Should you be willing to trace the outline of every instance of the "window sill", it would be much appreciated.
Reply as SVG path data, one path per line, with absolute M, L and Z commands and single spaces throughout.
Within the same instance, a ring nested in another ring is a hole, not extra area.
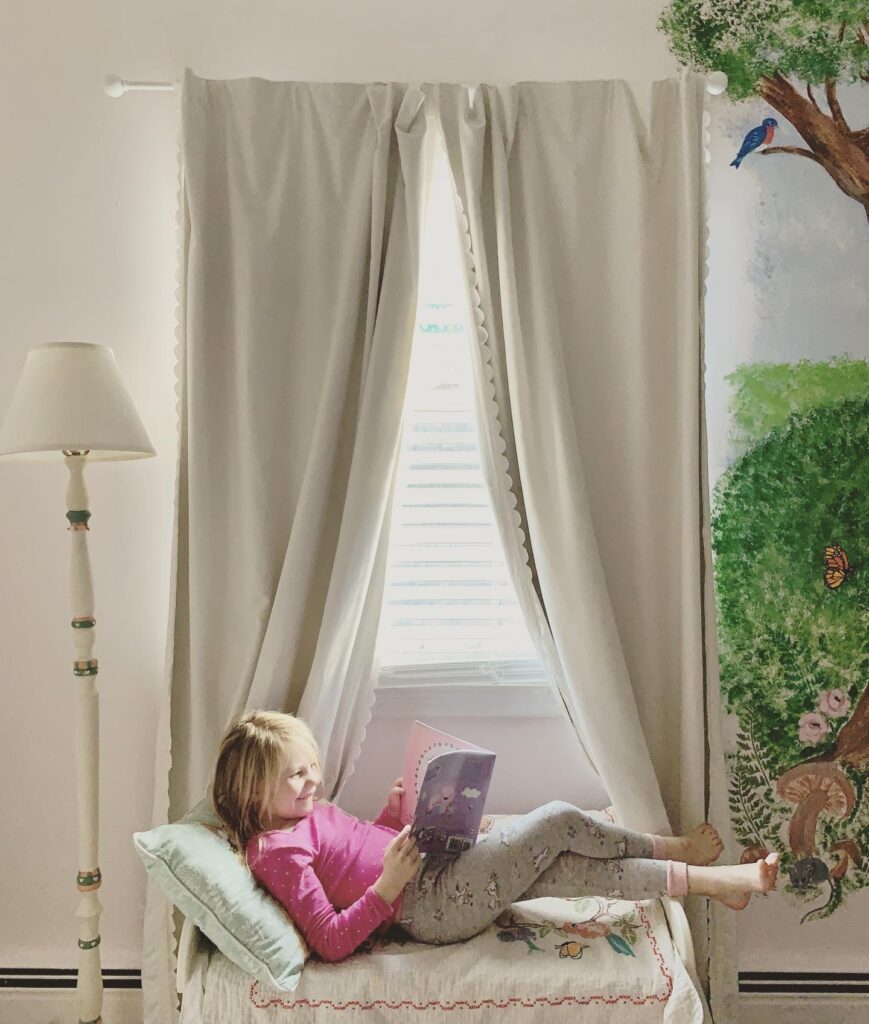
M 450 717 L 525 718 L 562 718 L 564 713 L 558 698 L 552 693 L 548 684 L 512 684 L 508 683 L 486 684 L 458 684 L 442 683 L 402 684 L 391 683 L 376 687 L 375 715 L 388 718 Z

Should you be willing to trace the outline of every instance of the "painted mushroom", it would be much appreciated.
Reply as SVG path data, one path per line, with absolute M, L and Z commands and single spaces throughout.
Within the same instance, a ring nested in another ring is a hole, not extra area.
M 830 854 L 840 859 L 835 867 L 830 870 L 830 877 L 840 880 L 847 872 L 850 862 L 862 867 L 862 854 L 856 842 L 850 839 L 837 842 L 830 847 Z
M 788 830 L 789 845 L 797 858 L 809 858 L 816 854 L 815 838 L 818 818 L 821 813 L 841 820 L 849 815 L 855 806 L 856 799 L 853 786 L 845 774 L 835 764 L 814 762 L 797 765 L 779 778 L 777 784 L 777 792 L 780 798 L 796 805 Z

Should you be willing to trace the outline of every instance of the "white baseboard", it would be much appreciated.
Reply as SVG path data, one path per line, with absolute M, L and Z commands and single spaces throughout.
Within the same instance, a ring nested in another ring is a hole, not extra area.
M 841 994 L 795 993 L 790 995 L 757 993 L 742 993 L 739 998 L 740 1024 L 834 1024 L 865 1024 L 869 1019 L 869 994 Z
M 56 991 L 16 989 L 0 989 L 0 1021 L 18 1024 L 73 1024 L 78 1018 L 74 988 Z M 140 989 L 106 989 L 103 994 L 102 1018 L 105 1024 L 142 1024 L 142 994 Z

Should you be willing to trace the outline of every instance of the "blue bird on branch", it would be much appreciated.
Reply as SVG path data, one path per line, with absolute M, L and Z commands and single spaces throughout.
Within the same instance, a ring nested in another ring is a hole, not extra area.
M 772 142 L 775 130 L 778 126 L 777 119 L 770 117 L 766 117 L 761 124 L 748 132 L 736 157 L 729 165 L 738 168 L 745 157 L 762 145 L 768 145 Z

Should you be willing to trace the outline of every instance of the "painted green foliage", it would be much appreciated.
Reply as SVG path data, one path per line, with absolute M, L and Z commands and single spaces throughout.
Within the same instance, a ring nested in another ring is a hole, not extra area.
M 830 364 L 743 367 L 733 376 L 741 395 L 736 403 L 737 425 L 746 441 L 770 423 L 778 423 L 724 473 L 714 491 L 712 522 L 722 693 L 728 711 L 738 716 L 741 729 L 737 751 L 728 757 L 734 830 L 747 846 L 780 850 L 784 869 L 791 868 L 792 892 L 804 897 L 819 894 L 815 883 L 829 882 L 832 892 L 822 911 L 829 914 L 849 890 L 869 884 L 869 799 L 864 794 L 869 762 L 869 734 L 864 756 L 841 766 L 857 795 L 856 807 L 844 820 L 818 819 L 816 868 L 823 874 L 838 863 L 828 852 L 837 843 L 853 840 L 863 855 L 862 866 L 851 862 L 843 878 L 807 878 L 793 868 L 801 856 L 788 847 L 788 822 L 795 811 L 776 797 L 776 780 L 786 771 L 831 750 L 869 684 L 869 394 L 863 385 L 858 394 L 805 410 L 802 405 L 817 398 Z M 835 590 L 824 584 L 824 547 L 841 544 L 852 570 Z M 848 363 L 831 394 L 846 392 L 867 370 Z M 803 410 L 785 417 L 790 403 Z
M 869 69 L 869 49 L 866 44 L 865 26 L 869 19 L 869 2 L 864 0 L 687 0 L 672 0 L 660 16 L 658 28 L 668 36 L 674 53 L 682 63 L 699 71 L 723 70 L 728 76 L 728 93 L 736 100 L 757 94 L 759 80 L 779 75 L 800 79 L 813 85 L 820 85 L 831 79 L 842 83 L 863 81 Z
M 775 428 L 783 425 L 789 416 L 846 397 L 869 393 L 869 361 L 840 356 L 821 363 L 804 360 L 794 364 L 756 363 L 740 366 L 725 378 L 732 388 L 731 410 L 732 422 L 731 443 L 740 455 Z

